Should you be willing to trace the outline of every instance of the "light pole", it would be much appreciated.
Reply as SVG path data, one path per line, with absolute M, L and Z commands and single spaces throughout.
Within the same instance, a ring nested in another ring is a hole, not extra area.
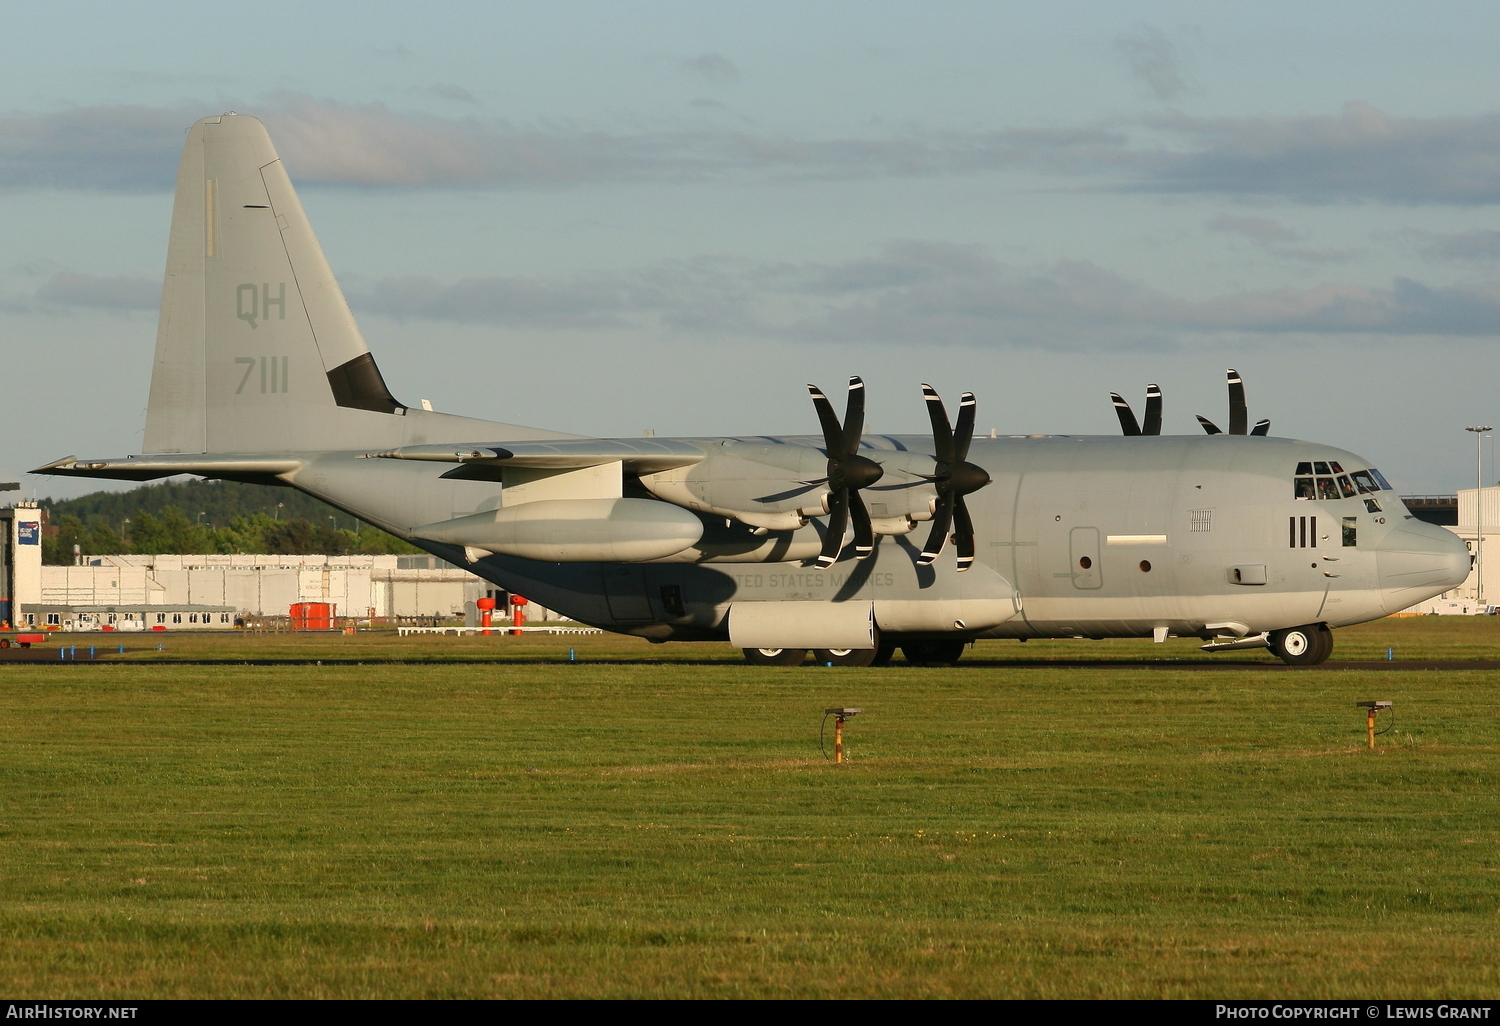
M 1482 610 L 1485 605 L 1484 594 L 1482 548 L 1483 542 L 1482 527 L 1483 523 L 1482 508 L 1483 468 L 1483 440 L 1484 434 L 1493 430 L 1492 426 L 1470 426 L 1465 429 L 1476 434 L 1477 451 L 1476 470 L 1476 532 L 1475 555 L 1476 579 L 1476 603 Z

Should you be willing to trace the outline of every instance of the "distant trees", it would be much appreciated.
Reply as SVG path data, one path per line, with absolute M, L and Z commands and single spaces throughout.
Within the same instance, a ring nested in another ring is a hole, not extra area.
M 153 513 L 138 509 L 129 517 L 126 534 L 122 538 L 111 523 L 97 516 L 87 523 L 75 514 L 64 513 L 56 520 L 57 534 L 43 539 L 43 562 L 52 565 L 71 565 L 76 544 L 84 555 L 125 554 L 193 554 L 214 553 L 323 554 L 328 555 L 412 553 L 423 551 L 385 532 L 365 526 L 357 531 L 337 528 L 330 522 L 315 522 L 301 516 L 282 520 L 262 512 L 231 518 L 226 526 L 217 527 L 192 520 L 176 505 L 166 505 Z

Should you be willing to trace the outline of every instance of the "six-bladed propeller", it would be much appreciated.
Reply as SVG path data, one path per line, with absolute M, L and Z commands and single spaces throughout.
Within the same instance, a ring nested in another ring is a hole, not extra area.
M 1270 426 L 1270 422 L 1267 418 L 1257 422 L 1253 429 L 1248 430 L 1248 412 L 1243 381 L 1238 372 L 1230 368 L 1227 372 L 1229 398 L 1230 426 L 1229 433 L 1233 435 L 1246 435 L 1267 436 Z M 1197 419 L 1205 432 L 1211 435 L 1223 433 L 1217 426 L 1199 414 Z
M 975 543 L 973 525 L 963 497 L 988 484 L 991 479 L 984 469 L 966 461 L 975 423 L 976 403 L 973 393 L 962 393 L 957 423 L 951 426 L 941 398 L 931 385 L 922 385 L 933 430 L 936 466 L 930 479 L 938 491 L 932 529 L 917 564 L 926 566 L 934 562 L 948 540 L 950 527 L 955 527 L 952 537 L 957 549 L 957 570 L 966 571 L 975 559 Z
M 844 535 L 849 522 L 853 521 L 856 558 L 865 559 L 874 552 L 874 535 L 868 512 L 858 492 L 882 478 L 883 467 L 857 452 L 863 432 L 865 397 L 864 384 L 859 376 L 850 379 L 845 417 L 842 425 L 825 394 L 815 385 L 808 385 L 822 428 L 828 460 L 829 510 L 830 518 L 821 553 L 816 561 L 819 568 L 827 568 L 836 562 L 842 549 Z
M 1127 402 L 1118 393 L 1110 392 L 1124 435 L 1130 436 L 1141 435 L 1157 435 L 1161 434 L 1162 416 L 1162 394 L 1158 385 L 1153 383 L 1147 386 L 1144 424 L 1138 424 L 1133 411 Z
M 816 566 L 824 569 L 836 563 L 842 551 L 845 532 L 852 521 L 857 559 L 864 560 L 874 553 L 875 536 L 870 516 L 859 491 L 878 482 L 885 472 L 880 464 L 858 452 L 863 431 L 865 396 L 863 379 L 851 376 L 845 415 L 841 423 L 826 395 L 815 385 L 807 385 L 821 424 L 827 458 L 828 512 L 830 518 Z M 934 473 L 916 476 L 933 484 L 937 494 L 933 504 L 932 527 L 918 565 L 931 565 L 951 537 L 957 547 L 959 571 L 967 570 L 974 562 L 976 550 L 973 523 L 963 497 L 990 483 L 988 472 L 966 460 L 973 436 L 977 403 L 972 393 L 963 392 L 957 421 L 951 425 L 941 399 L 931 385 L 922 385 L 934 434 Z
M 1109 393 L 1125 436 L 1160 435 L 1162 422 L 1162 393 L 1156 384 L 1148 384 L 1144 423 L 1138 423 L 1131 407 L 1118 393 Z M 1236 369 L 1228 369 L 1228 379 L 1230 422 L 1229 434 L 1261 436 L 1268 435 L 1271 423 L 1268 418 L 1260 420 L 1250 429 L 1248 425 L 1248 412 L 1243 381 Z M 1217 425 L 1200 415 L 1196 418 L 1207 434 L 1212 435 L 1224 433 Z

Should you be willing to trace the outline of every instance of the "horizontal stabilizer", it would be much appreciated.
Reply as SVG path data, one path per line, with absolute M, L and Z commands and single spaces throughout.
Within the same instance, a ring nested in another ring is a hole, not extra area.
M 302 461 L 282 455 L 229 455 L 196 453 L 192 454 L 165 454 L 99 459 L 80 459 L 75 456 L 68 456 L 30 472 L 38 474 L 137 481 L 146 481 L 183 474 L 193 474 L 205 477 L 276 476 L 297 471 L 302 465 Z
M 622 462 L 626 471 L 639 474 L 655 473 L 701 463 L 706 457 L 705 449 L 691 443 L 666 439 L 644 438 L 640 439 L 585 439 L 542 442 L 414 445 L 368 454 L 370 458 L 413 460 L 462 464 L 484 464 L 541 469 L 582 468 Z

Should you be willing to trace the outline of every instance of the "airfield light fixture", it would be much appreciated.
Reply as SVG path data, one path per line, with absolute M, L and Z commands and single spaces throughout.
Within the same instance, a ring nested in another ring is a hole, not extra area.
M 1368 746 L 1371 750 L 1375 749 L 1377 732 L 1375 728 L 1377 716 L 1380 712 L 1385 711 L 1389 712 L 1393 718 L 1393 703 L 1389 701 L 1360 701 L 1356 703 L 1357 707 L 1367 709 L 1366 721 L 1368 741 Z M 1385 730 L 1390 730 L 1394 723 L 1392 718 L 1392 722 Z M 1384 729 L 1378 733 L 1384 733 Z
M 1476 604 L 1483 608 L 1485 604 L 1482 554 L 1483 550 L 1483 505 L 1482 501 L 1483 477 L 1483 443 L 1484 434 L 1493 430 L 1492 426 L 1469 426 L 1464 430 L 1475 433 L 1477 446 L 1476 490 L 1476 531 L 1475 554 L 1476 590 Z
M 828 718 L 833 717 L 835 722 L 834 737 L 834 763 L 839 764 L 845 763 L 843 744 L 843 728 L 846 721 L 864 711 L 860 708 L 852 708 L 842 707 L 825 709 L 823 720 L 820 729 L 820 750 L 827 759 L 827 753 L 823 742 L 824 732 Z

